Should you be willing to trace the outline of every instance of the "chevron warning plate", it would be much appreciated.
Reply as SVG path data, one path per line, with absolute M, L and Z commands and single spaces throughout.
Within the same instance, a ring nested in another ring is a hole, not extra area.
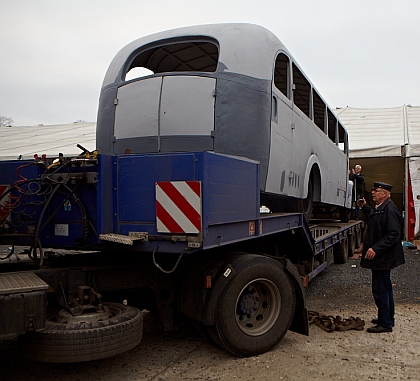
M 9 188 L 9 186 L 7 185 L 0 185 L 0 222 L 1 222 L 9 215 L 10 209 L 5 207 L 5 203 L 6 203 L 10 200 L 9 197 L 2 197 L 4 194 Z
M 172 181 L 170 182 L 156 182 L 156 207 L 157 231 L 161 233 L 189 233 L 196 234 L 201 232 L 201 181 Z

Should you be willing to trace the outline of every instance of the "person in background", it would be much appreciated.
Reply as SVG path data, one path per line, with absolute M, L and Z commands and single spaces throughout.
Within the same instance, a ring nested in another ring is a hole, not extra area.
M 392 327 L 395 325 L 394 316 L 395 311 L 392 284 L 390 274 L 392 269 L 406 262 L 401 241 L 401 214 L 391 199 L 391 193 L 392 185 L 380 182 L 374 182 L 374 186 L 371 191 L 372 193 L 372 198 L 375 203 L 375 209 L 372 209 L 366 202 L 364 198 L 357 201 L 362 210 L 367 217 L 367 231 L 364 236 L 363 248 L 361 262 L 361 267 L 371 269 L 372 273 L 372 292 L 378 311 L 378 317 L 371 321 L 375 326 L 367 329 L 367 332 L 372 333 L 392 332 Z
M 361 197 L 362 199 L 364 183 L 365 178 L 361 171 L 362 169 L 361 165 L 356 165 L 353 170 L 352 168 L 349 175 L 349 179 L 354 182 L 353 193 L 353 201 L 356 201 L 355 220 L 359 220 L 359 216 L 360 208 L 357 202 Z

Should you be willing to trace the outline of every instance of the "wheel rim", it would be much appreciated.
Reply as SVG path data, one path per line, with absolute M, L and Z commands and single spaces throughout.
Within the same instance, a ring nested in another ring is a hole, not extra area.
M 107 306 L 103 306 L 102 310 L 96 311 L 92 311 L 78 315 L 73 315 L 65 309 L 61 310 L 53 317 L 55 322 L 66 324 L 71 324 L 78 325 L 91 323 L 95 323 L 111 319 L 117 312 L 110 310 Z
M 47 316 L 47 320 L 51 322 L 66 325 L 81 326 L 79 327 L 85 328 L 86 324 L 93 324 L 101 322 L 107 321 L 118 316 L 121 312 L 119 308 L 112 305 L 111 303 L 107 305 L 103 305 L 103 310 L 95 312 L 93 311 L 74 316 L 70 314 L 70 313 L 63 309 L 49 316 Z
M 240 293 L 236 303 L 236 321 L 239 328 L 245 333 L 251 336 L 258 336 L 264 334 L 270 330 L 277 321 L 281 307 L 281 295 L 276 285 L 268 279 L 261 278 L 252 281 L 245 286 Z

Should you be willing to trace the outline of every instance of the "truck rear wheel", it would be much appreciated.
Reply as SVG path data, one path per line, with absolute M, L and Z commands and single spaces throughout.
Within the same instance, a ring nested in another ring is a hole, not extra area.
M 352 257 L 356 248 L 356 232 L 352 232 L 354 233 L 348 235 L 348 258 Z
M 139 344 L 142 338 L 143 328 L 143 316 L 141 311 L 133 307 L 115 303 L 103 303 L 109 312 L 109 319 L 100 321 L 75 324 L 57 323 L 56 318 L 57 314 L 53 315 L 48 318 L 46 329 L 42 331 L 22 335 L 19 339 L 20 350 L 31 360 L 55 363 L 67 363 L 88 361 L 100 359 L 116 355 L 133 348 Z
M 255 255 L 245 255 L 244 258 L 238 257 L 239 266 L 234 259 L 231 263 L 236 272 L 222 293 L 215 311 L 215 324 L 208 329 L 210 335 L 215 342 L 237 356 L 249 356 L 261 354 L 271 349 L 280 342 L 290 326 L 296 303 L 295 291 L 282 265 L 273 259 Z
M 334 263 L 338 264 L 342 264 L 347 263 L 347 261 L 349 246 L 348 236 L 346 234 L 346 236 L 341 242 L 337 243 L 334 247 Z
M 351 209 L 344 207 L 339 207 L 339 213 L 340 221 L 346 223 L 350 221 Z
M 356 248 L 359 248 L 362 243 L 362 231 L 363 230 L 359 229 L 355 232 L 355 242 Z

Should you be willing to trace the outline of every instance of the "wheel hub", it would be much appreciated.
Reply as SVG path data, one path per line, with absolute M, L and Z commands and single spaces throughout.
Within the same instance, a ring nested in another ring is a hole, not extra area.
M 236 310 L 236 320 L 239 327 L 243 332 L 251 336 L 258 336 L 268 332 L 278 319 L 281 307 L 281 297 L 278 288 L 269 279 L 256 279 L 245 286 L 237 299 Z
M 249 293 L 246 293 L 242 298 L 240 304 L 240 309 L 243 314 L 249 315 L 256 311 L 258 308 L 258 301 L 259 299 L 257 295 Z
M 103 309 L 98 311 L 94 309 L 94 310 L 91 309 L 87 312 L 77 315 L 72 314 L 68 311 L 64 309 L 60 310 L 57 314 L 57 322 L 65 324 L 73 324 L 94 323 L 110 319 L 112 317 L 112 313 L 110 312 L 108 307 L 104 306 Z

